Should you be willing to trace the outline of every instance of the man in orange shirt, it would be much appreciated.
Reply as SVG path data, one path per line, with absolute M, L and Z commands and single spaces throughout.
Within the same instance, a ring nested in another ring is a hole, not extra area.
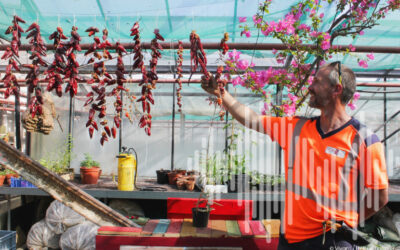
M 321 116 L 312 118 L 292 117 L 275 117 L 259 115 L 249 108 L 240 103 L 226 91 L 222 97 L 223 105 L 235 119 L 245 126 L 259 132 L 268 134 L 273 140 L 278 142 L 285 152 L 285 177 L 286 181 L 285 204 L 285 210 L 283 222 L 283 235 L 281 236 L 278 249 L 331 249 L 336 246 L 345 249 L 357 248 L 353 242 L 339 233 L 334 233 L 335 229 L 330 227 L 339 221 L 355 229 L 360 222 L 370 217 L 386 204 L 388 200 L 388 181 L 382 144 L 376 135 L 354 118 L 348 115 L 345 109 L 346 105 L 352 98 L 356 88 L 356 79 L 353 71 L 339 62 L 335 62 L 324 66 L 318 71 L 309 90 L 310 95 L 309 106 L 321 110 Z M 215 81 L 212 77 L 210 81 L 202 79 L 202 87 L 209 93 L 219 97 L 220 93 Z

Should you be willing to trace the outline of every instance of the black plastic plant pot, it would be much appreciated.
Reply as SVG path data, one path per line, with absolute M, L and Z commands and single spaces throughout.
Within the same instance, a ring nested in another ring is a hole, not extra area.
M 229 179 L 227 183 L 228 187 L 228 191 L 229 193 L 244 192 L 248 192 L 250 189 L 250 179 L 249 175 L 245 174 L 237 174 L 239 175 L 234 174 L 236 175 L 231 175 L 230 181 Z
M 157 175 L 157 183 L 160 184 L 168 184 L 168 173 L 172 172 L 169 170 L 158 170 L 156 171 Z
M 208 225 L 210 211 L 206 208 L 193 207 L 192 209 L 193 225 L 195 227 L 200 227 L 198 228 L 207 227 Z

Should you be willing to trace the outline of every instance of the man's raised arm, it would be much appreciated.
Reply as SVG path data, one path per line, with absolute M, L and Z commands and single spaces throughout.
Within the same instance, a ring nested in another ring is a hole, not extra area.
M 222 97 L 221 95 L 223 105 L 232 116 L 240 123 L 249 128 L 257 131 L 263 133 L 265 133 L 262 123 L 262 116 L 258 115 L 258 114 L 248 107 L 244 105 L 239 102 L 226 91 L 225 91 Z M 210 80 L 205 80 L 203 76 L 202 81 L 202 88 L 208 93 L 216 96 L 220 96 L 219 88 L 214 78 L 210 74 Z

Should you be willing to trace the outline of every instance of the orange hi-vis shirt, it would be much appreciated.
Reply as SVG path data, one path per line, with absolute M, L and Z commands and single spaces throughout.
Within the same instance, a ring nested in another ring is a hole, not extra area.
M 379 138 L 358 121 L 353 118 L 341 127 L 326 134 L 321 130 L 319 118 L 281 117 L 262 116 L 263 124 L 266 133 L 284 149 L 285 163 L 285 177 L 286 183 L 284 225 L 283 232 L 289 243 L 298 242 L 321 235 L 323 231 L 323 222 L 327 220 L 345 221 L 350 227 L 357 227 L 359 214 L 359 197 L 363 197 L 366 188 L 373 189 L 388 189 L 388 180 L 383 148 Z

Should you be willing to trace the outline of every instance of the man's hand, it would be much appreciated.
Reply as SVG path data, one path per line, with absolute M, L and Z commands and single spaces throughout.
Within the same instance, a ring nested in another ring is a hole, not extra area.
M 205 76 L 202 76 L 201 81 L 201 87 L 207 92 L 212 95 L 219 96 L 220 94 L 220 93 L 217 82 L 214 77 L 210 72 L 208 81 Z

